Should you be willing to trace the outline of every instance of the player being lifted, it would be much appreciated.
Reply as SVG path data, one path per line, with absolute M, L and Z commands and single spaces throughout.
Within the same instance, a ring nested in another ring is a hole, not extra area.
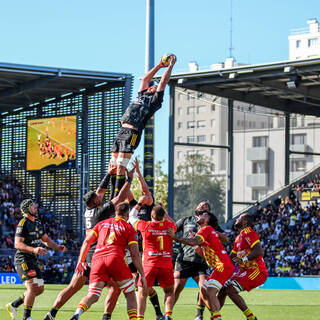
M 103 180 L 95 192 L 90 190 L 84 197 L 86 208 L 84 215 L 86 232 L 87 236 L 94 226 L 101 221 L 113 217 L 115 213 L 115 207 L 126 199 L 130 190 L 131 183 L 135 168 L 134 166 L 133 169 L 127 173 L 128 176 L 127 181 L 121 190 L 118 196 L 109 201 L 101 207 L 102 199 L 106 191 L 106 186 Z M 90 249 L 87 254 L 85 262 L 86 264 L 86 269 L 81 276 L 74 274 L 74 275 L 69 285 L 59 293 L 55 301 L 51 310 L 45 316 L 44 320 L 53 320 L 61 307 L 76 293 L 80 290 L 89 278 L 91 266 L 91 261 L 98 242 L 91 243 Z M 111 319 L 111 315 L 116 304 L 120 292 L 117 286 L 111 283 L 109 287 L 108 296 L 106 300 L 107 302 L 105 308 L 106 319 Z
M 126 247 L 128 247 L 134 264 L 139 272 L 144 289 L 146 290 L 147 286 L 141 259 L 136 238 L 136 233 L 132 226 L 127 221 L 129 214 L 129 205 L 126 201 L 117 205 L 115 218 L 111 218 L 100 222 L 95 226 L 87 236 L 81 248 L 78 263 L 76 268 L 76 272 L 80 277 L 85 270 L 85 259 L 92 243 L 97 242 L 97 246 L 92 260 L 88 295 L 82 299 L 77 308 L 75 313 L 69 320 L 75 320 L 79 319 L 80 315 L 99 299 L 103 289 L 111 278 L 116 282 L 125 295 L 127 303 L 127 312 L 130 320 L 137 320 L 137 306 L 134 281 L 130 269 L 124 260 Z M 105 314 L 102 319 L 106 319 Z
M 267 269 L 263 260 L 263 253 L 259 237 L 257 233 L 251 228 L 253 227 L 252 216 L 244 212 L 235 222 L 234 226 L 240 233 L 235 240 L 233 248 L 230 256 L 233 261 L 240 267 L 238 272 L 232 276 L 231 280 L 227 282 L 224 288 L 220 291 L 218 296 L 221 306 L 223 307 L 227 294 L 243 313 L 247 320 L 258 320 L 247 306 L 243 298 L 238 294 L 242 291 L 249 291 L 263 284 L 267 278 Z
M 202 298 L 205 302 L 211 313 L 211 320 L 218 318 L 216 313 L 220 310 L 220 305 L 217 296 L 218 292 L 223 286 L 226 281 L 230 278 L 233 273 L 234 268 L 232 263 L 220 240 L 220 234 L 214 228 L 209 225 L 210 219 L 210 214 L 205 211 L 198 215 L 197 223 L 200 225 L 200 229 L 193 238 L 181 238 L 177 237 L 173 229 L 169 229 L 168 234 L 175 240 L 179 242 L 190 246 L 194 246 L 198 254 L 204 256 L 207 263 L 213 270 L 210 276 L 206 279 L 201 287 L 200 291 Z
M 23 320 L 32 320 L 31 313 L 35 298 L 44 292 L 44 283 L 40 269 L 38 268 L 37 257 L 38 255 L 42 256 L 47 254 L 47 250 L 39 245 L 42 243 L 49 248 L 63 252 L 67 249 L 64 245 L 59 245 L 52 241 L 50 237 L 45 232 L 41 223 L 37 218 L 38 214 L 38 210 L 36 204 L 30 199 L 26 199 L 20 204 L 21 211 L 24 216 L 20 221 L 16 229 L 15 238 L 15 247 L 17 250 L 14 261 L 15 268 L 21 280 L 26 286 L 26 292 L 16 300 L 6 306 L 10 315 L 13 320 L 17 320 L 17 310 L 20 305 L 24 303 L 24 311 Z
M 110 159 L 108 172 L 111 177 L 112 190 L 110 195 L 110 199 L 117 195 L 125 181 L 125 169 L 134 151 L 138 146 L 140 141 L 142 132 L 147 122 L 153 115 L 156 111 L 160 109 L 162 105 L 165 88 L 170 78 L 173 67 L 176 62 L 176 55 L 171 55 L 169 59 L 169 66 L 165 65 L 162 60 L 142 78 L 139 91 L 138 96 L 128 107 L 120 120 L 121 125 L 120 130 L 115 139 L 111 152 L 111 159 Z M 149 86 L 152 79 L 159 70 L 167 66 L 167 69 L 162 76 L 158 86 L 155 85 Z
M 131 209 L 129 222 L 133 224 L 136 230 L 140 231 L 143 239 L 144 248 L 143 253 L 143 265 L 147 281 L 148 291 L 154 290 L 153 285 L 156 279 L 157 279 L 165 294 L 165 320 L 171 320 L 172 312 L 174 301 L 174 292 L 173 288 L 174 284 L 172 260 L 172 241 L 171 237 L 167 235 L 168 228 L 172 228 L 176 230 L 175 224 L 169 217 L 161 205 L 157 205 L 152 208 L 151 215 L 151 221 L 138 220 L 138 212 L 137 208 Z M 139 281 L 138 312 L 138 319 L 144 319 L 144 315 L 146 307 L 146 303 L 147 293 L 143 290 L 141 281 Z

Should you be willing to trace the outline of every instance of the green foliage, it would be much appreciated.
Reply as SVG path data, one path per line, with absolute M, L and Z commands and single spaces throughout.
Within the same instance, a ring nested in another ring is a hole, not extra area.
M 162 202 L 165 206 L 167 209 L 168 201 L 168 175 L 163 172 L 162 166 L 164 162 L 165 161 L 159 161 L 155 163 L 154 170 L 155 178 L 154 176 L 155 186 L 154 184 L 155 190 L 155 198 L 156 202 Z M 135 199 L 138 200 L 141 195 L 141 190 L 139 184 L 139 182 L 137 176 L 134 176 L 134 178 L 132 182 L 131 190 L 133 194 Z M 143 167 L 140 163 L 140 168 L 141 172 Z
M 209 200 L 211 207 L 211 211 L 216 215 L 220 222 L 224 222 L 225 208 L 225 181 L 222 179 L 216 179 L 212 177 L 212 173 L 210 167 L 210 163 L 208 159 L 202 155 L 195 154 L 188 157 L 183 165 L 178 166 L 175 177 L 174 198 L 174 216 L 176 220 L 182 217 L 190 215 L 194 212 L 194 210 L 199 202 Z

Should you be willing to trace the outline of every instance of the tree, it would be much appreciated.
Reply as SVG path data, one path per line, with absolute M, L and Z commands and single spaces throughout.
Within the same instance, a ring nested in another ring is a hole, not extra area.
M 175 177 L 174 196 L 174 216 L 176 221 L 179 218 L 193 214 L 194 210 L 198 203 L 208 200 L 211 206 L 211 210 L 217 217 L 220 222 L 224 222 L 225 210 L 225 194 L 224 179 L 216 179 L 211 176 L 210 161 L 204 155 L 195 154 L 188 157 L 183 165 L 178 166 Z
M 155 168 L 154 187 L 154 194 L 156 203 L 160 202 L 163 203 L 166 208 L 167 208 L 168 204 L 168 174 L 164 173 L 162 169 L 162 164 L 163 166 L 164 161 L 158 161 L 157 163 L 156 161 L 154 168 Z M 132 182 L 131 189 L 135 199 L 138 200 L 141 195 L 141 192 L 138 180 L 139 179 L 135 176 Z

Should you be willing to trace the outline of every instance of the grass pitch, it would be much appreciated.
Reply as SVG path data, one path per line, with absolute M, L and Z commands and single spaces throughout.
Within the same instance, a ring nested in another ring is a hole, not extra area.
M 266 290 L 258 289 L 251 292 L 242 294 L 248 305 L 258 318 L 260 320 L 299 320 L 303 319 L 314 320 L 320 320 L 320 291 L 294 290 Z M 185 288 L 180 297 L 173 311 L 173 318 L 176 320 L 193 320 L 196 312 L 195 305 L 197 293 L 197 289 L 191 288 Z M 36 320 L 42 320 L 45 314 L 51 307 L 58 293 L 65 286 L 59 285 L 46 285 L 44 293 L 37 298 L 32 313 L 32 317 Z M 26 288 L 22 285 L 0 285 L 0 320 L 11 320 L 5 308 L 5 305 L 18 297 Z M 58 320 L 69 320 L 81 298 L 87 294 L 88 287 L 86 285 L 82 290 L 77 293 L 59 312 L 56 318 Z M 101 319 L 103 311 L 103 302 L 106 295 L 106 290 L 98 302 L 91 307 L 80 319 L 93 320 Z M 245 319 L 240 310 L 231 303 L 228 299 L 222 310 L 223 319 L 236 320 Z M 127 319 L 125 300 L 122 293 L 112 317 L 113 320 L 122 320 Z M 145 319 L 155 319 L 155 315 L 151 304 L 148 301 Z M 156 287 L 161 303 L 163 300 L 162 288 Z M 22 320 L 23 312 L 23 305 L 19 309 L 18 318 Z M 205 319 L 211 318 L 207 310 L 205 312 Z

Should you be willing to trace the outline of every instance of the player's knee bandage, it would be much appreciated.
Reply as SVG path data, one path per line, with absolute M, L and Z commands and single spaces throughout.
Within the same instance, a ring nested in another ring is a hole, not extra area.
M 135 289 L 135 284 L 133 279 L 130 279 L 129 281 L 120 287 L 121 291 L 123 291 L 124 294 L 127 294 L 134 291 Z
M 214 279 L 211 279 L 204 281 L 203 286 L 204 289 L 211 288 L 217 288 L 215 289 L 220 290 L 222 287 L 221 283 L 218 281 Z
M 116 166 L 117 162 L 117 158 L 116 157 L 112 155 L 110 160 L 110 164 Z
M 118 157 L 116 161 L 116 164 L 120 166 L 126 167 L 128 164 L 130 160 L 129 158 Z
M 99 298 L 102 292 L 102 288 L 92 287 L 94 286 L 89 286 L 89 288 L 88 293 L 94 295 L 98 296 Z
M 242 290 L 243 292 L 243 289 L 241 285 L 238 281 L 234 280 L 233 281 L 232 279 L 230 284 L 235 288 L 235 289 L 239 294 Z

